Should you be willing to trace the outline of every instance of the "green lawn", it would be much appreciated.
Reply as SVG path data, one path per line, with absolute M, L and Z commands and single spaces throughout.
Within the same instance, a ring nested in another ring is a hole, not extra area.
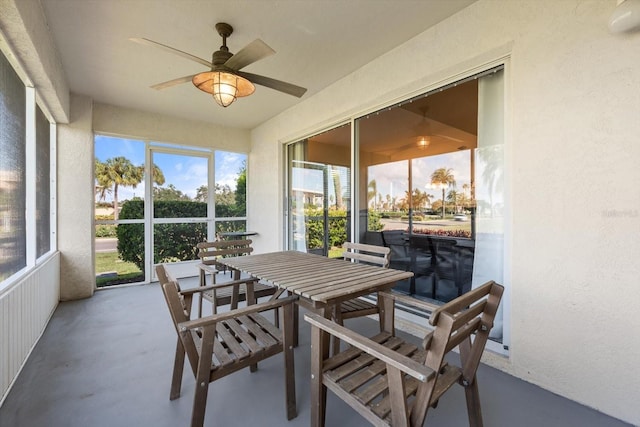
M 144 273 L 133 263 L 120 260 L 117 252 L 103 252 L 99 253 L 96 253 L 96 275 L 107 272 L 116 272 L 118 277 L 112 277 L 96 278 L 96 283 L 97 287 L 101 287 L 124 283 L 139 281 L 144 280 Z

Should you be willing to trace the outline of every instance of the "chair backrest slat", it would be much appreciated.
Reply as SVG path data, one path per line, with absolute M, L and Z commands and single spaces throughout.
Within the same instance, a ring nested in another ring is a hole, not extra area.
M 376 265 L 387 268 L 389 265 L 390 252 L 392 251 L 387 247 L 358 243 L 346 242 L 343 245 L 343 259 L 355 262 L 361 262 Z
M 222 257 L 250 255 L 254 249 L 251 247 L 252 239 L 243 239 L 241 240 L 224 240 L 209 242 L 201 242 L 197 244 L 198 256 L 203 264 L 211 266 L 217 266 L 217 259 Z

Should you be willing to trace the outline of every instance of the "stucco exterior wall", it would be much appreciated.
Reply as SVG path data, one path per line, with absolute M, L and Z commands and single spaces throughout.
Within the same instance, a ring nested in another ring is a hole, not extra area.
M 0 29 L 14 52 L 20 52 L 20 63 L 37 88 L 39 96 L 57 123 L 69 123 L 69 89 L 64 71 L 53 40 L 50 35 L 47 23 L 40 2 L 33 0 L 0 0 Z
M 638 167 L 640 124 L 640 33 L 613 35 L 607 31 L 607 21 L 617 3 L 613 0 L 481 0 L 252 131 L 252 149 L 249 160 L 249 227 L 259 232 L 254 244 L 257 252 L 282 249 L 284 226 L 282 144 L 314 133 L 345 118 L 358 115 L 437 86 L 471 70 L 504 57 L 506 61 L 506 160 L 510 215 L 508 219 L 506 284 L 510 286 L 511 337 L 509 358 L 490 356 L 486 361 L 518 377 L 636 425 L 640 424 L 640 390 L 637 386 L 637 362 L 640 358 L 640 340 L 632 338 L 640 327 L 637 311 L 640 249 L 640 171 Z
M 94 230 L 93 220 L 94 198 L 93 168 L 94 164 L 94 150 L 92 128 L 92 100 L 86 96 L 71 95 L 69 124 L 58 125 L 57 141 L 58 187 L 57 193 L 58 197 L 58 249 L 61 253 L 60 272 L 60 301 L 73 300 L 92 296 L 95 288 L 95 260 L 93 248 Z
M 153 113 L 96 103 L 93 112 L 93 128 L 96 133 L 104 133 L 129 137 L 134 137 L 158 142 L 173 143 L 183 145 L 195 146 L 246 153 L 250 150 L 250 133 L 246 130 L 229 128 L 206 123 L 169 117 Z

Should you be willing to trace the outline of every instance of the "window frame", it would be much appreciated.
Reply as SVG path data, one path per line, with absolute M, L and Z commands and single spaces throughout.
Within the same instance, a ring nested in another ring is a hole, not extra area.
M 46 262 L 57 250 L 57 216 L 56 203 L 57 189 L 56 185 L 57 167 L 56 157 L 57 143 L 57 125 L 49 109 L 10 47 L 2 33 L 0 33 L 0 52 L 8 62 L 21 81 L 25 92 L 25 131 L 24 135 L 25 153 L 25 191 L 24 195 L 25 209 L 25 239 L 26 261 L 23 267 L 0 282 L 0 294 L 5 293 L 40 265 Z M 49 249 L 40 256 L 37 255 L 37 226 L 36 213 L 37 183 L 36 159 L 37 147 L 36 112 L 38 107 L 49 124 L 49 177 L 48 181 L 49 189 Z

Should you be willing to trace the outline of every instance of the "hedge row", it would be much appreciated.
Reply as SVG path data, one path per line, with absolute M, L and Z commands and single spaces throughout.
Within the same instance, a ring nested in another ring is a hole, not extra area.
M 203 223 L 183 223 L 179 224 L 155 224 L 154 229 L 154 263 L 192 260 L 197 259 L 196 244 L 207 240 L 207 225 Z M 117 226 L 118 250 L 121 260 L 135 263 L 140 269 L 144 270 L 144 224 L 121 224 Z M 154 206 L 154 217 L 167 218 L 206 218 L 206 203 L 189 201 L 155 201 Z M 324 248 L 324 231 L 322 209 L 305 209 L 305 226 L 308 249 Z M 347 214 L 345 210 L 337 210 L 329 212 L 329 247 L 340 247 L 347 239 Z M 120 215 L 120 219 L 142 219 L 144 215 L 144 200 L 129 200 L 124 203 Z M 244 228 L 244 221 L 218 221 L 216 232 L 240 231 Z M 370 211 L 368 227 L 369 231 L 380 231 L 383 227 L 380 221 L 380 215 Z M 217 216 L 236 216 L 236 206 L 216 206 Z
M 178 224 L 156 224 L 153 231 L 154 235 L 154 263 L 192 260 L 197 259 L 196 244 L 207 240 L 207 225 L 203 223 L 180 223 Z M 122 260 L 135 263 L 140 269 L 144 271 L 144 224 L 119 224 L 117 228 L 118 248 L 119 255 Z M 154 217 L 167 218 L 205 218 L 207 214 L 207 206 L 206 202 L 181 201 L 155 201 L 154 206 Z M 124 203 L 120 215 L 120 219 L 144 219 L 144 200 L 129 200 Z M 244 228 L 244 221 L 222 221 L 217 223 L 216 232 L 239 231 Z M 237 210 L 236 206 L 217 205 L 216 209 L 218 216 L 237 216 Z

